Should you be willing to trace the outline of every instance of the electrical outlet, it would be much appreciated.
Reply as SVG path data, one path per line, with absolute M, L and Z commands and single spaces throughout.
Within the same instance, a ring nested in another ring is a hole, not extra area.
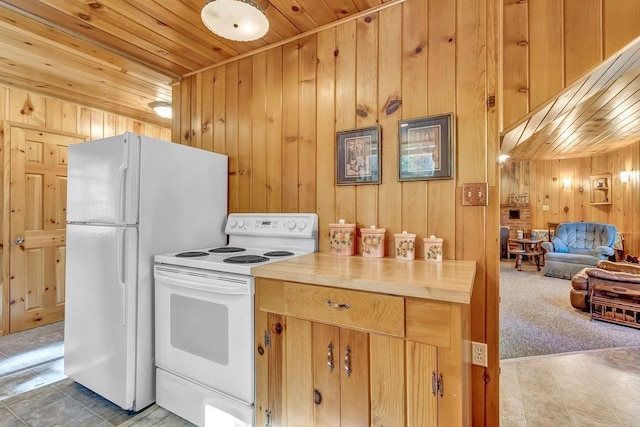
M 462 206 L 487 206 L 488 204 L 487 194 L 488 190 L 488 183 L 476 183 L 472 184 L 463 184 L 462 189 Z
M 549 211 L 549 205 L 542 205 L 542 211 Z
M 472 342 L 472 364 L 480 366 L 487 367 L 488 366 L 487 361 L 487 344 L 485 343 Z

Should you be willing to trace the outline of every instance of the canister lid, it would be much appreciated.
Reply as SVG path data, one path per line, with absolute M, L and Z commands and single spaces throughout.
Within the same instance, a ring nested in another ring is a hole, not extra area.
M 415 238 L 416 234 L 406 232 L 408 231 L 403 231 L 400 233 L 396 233 L 395 232 L 394 237 L 399 238 Z
M 360 233 L 363 234 L 384 234 L 387 230 L 384 228 L 377 229 L 375 225 L 372 225 L 368 228 L 360 228 Z
M 338 223 L 329 224 L 329 227 L 334 228 L 355 228 L 356 226 L 356 224 L 352 223 L 346 223 L 344 219 L 339 219 Z
M 423 240 L 428 243 L 439 243 L 443 241 L 443 238 L 438 238 L 433 235 L 432 234 L 429 238 L 425 237 Z

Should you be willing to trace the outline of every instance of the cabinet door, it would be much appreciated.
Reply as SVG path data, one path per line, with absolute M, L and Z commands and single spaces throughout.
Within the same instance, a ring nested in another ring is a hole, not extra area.
M 340 328 L 341 386 L 340 394 L 341 398 L 341 425 L 350 427 L 369 426 L 370 422 L 369 370 L 369 333 Z
M 289 426 L 312 426 L 314 414 L 313 391 L 312 346 L 312 323 L 309 321 L 286 317 L 286 324 L 287 334 L 285 342 L 287 367 L 286 376 L 287 421 Z
M 256 334 L 256 355 L 255 360 L 256 380 L 256 426 L 268 425 L 274 427 L 286 426 L 284 399 L 285 374 L 284 367 L 284 338 L 285 334 L 284 317 L 276 314 L 263 312 L 256 308 L 255 316 Z
M 407 426 L 422 426 L 426 427 L 437 426 L 437 407 L 438 401 L 436 396 L 432 387 L 432 374 L 438 372 L 437 367 L 437 347 L 410 341 L 406 341 L 406 368 L 407 390 Z
M 406 423 L 405 406 L 405 344 L 402 339 L 381 335 L 369 334 L 370 373 L 371 383 L 370 387 L 371 411 L 371 426 L 399 426 L 412 425 Z
M 340 426 L 340 383 L 341 369 L 340 346 L 340 328 L 318 323 L 312 323 L 313 356 L 314 398 L 315 405 L 314 410 L 314 426 Z

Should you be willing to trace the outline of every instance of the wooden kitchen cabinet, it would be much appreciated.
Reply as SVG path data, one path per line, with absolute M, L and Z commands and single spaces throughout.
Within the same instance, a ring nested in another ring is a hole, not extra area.
M 257 277 L 256 282 L 256 398 L 257 426 L 470 426 L 469 389 L 470 364 L 463 360 L 463 327 L 467 313 L 460 304 L 298 283 Z

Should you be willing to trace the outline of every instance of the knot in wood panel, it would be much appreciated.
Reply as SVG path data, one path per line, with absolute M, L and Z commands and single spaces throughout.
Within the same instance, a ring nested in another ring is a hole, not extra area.
M 30 95 L 27 95 L 27 97 L 23 106 L 23 107 L 20 112 L 21 115 L 29 115 L 33 113 L 35 108 L 30 98 Z
M 390 115 L 397 111 L 402 104 L 402 100 L 397 98 L 395 99 L 389 99 L 384 108 L 384 110 L 387 115 Z

